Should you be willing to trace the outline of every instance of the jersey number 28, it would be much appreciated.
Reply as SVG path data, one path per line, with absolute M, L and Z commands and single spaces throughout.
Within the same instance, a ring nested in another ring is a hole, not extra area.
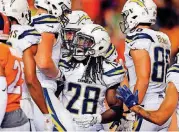
M 72 113 L 77 114 L 79 113 L 79 108 L 74 108 L 74 103 L 78 100 L 80 96 L 83 96 L 84 99 L 82 103 L 82 113 L 80 114 L 95 114 L 97 109 L 97 105 L 100 92 L 100 89 L 95 87 L 87 86 L 85 87 L 87 88 L 83 88 L 80 84 L 70 83 L 69 83 L 68 87 L 68 91 L 69 91 L 75 90 L 75 93 L 73 97 L 70 101 L 66 108 Z M 81 95 L 82 88 L 84 91 L 85 89 L 84 95 Z M 91 105 L 90 110 L 88 106 L 88 105 Z

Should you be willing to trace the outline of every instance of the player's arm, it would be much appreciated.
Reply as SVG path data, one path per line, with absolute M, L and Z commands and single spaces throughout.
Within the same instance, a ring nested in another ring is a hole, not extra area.
M 112 89 L 112 88 L 108 90 L 107 93 L 106 99 L 108 104 L 110 108 L 111 109 L 109 109 L 103 113 L 101 114 L 86 114 L 79 116 L 78 116 L 72 120 L 76 121 L 75 122 L 79 127 L 88 128 L 89 126 L 93 126 L 95 124 L 103 123 L 101 124 L 108 123 L 114 121 L 119 121 L 122 116 L 123 112 L 123 105 L 122 101 L 118 100 L 116 97 L 116 89 Z
M 172 82 L 169 82 L 166 90 L 166 95 L 164 100 L 161 105 L 159 109 L 155 111 L 147 111 L 142 108 L 139 106 L 135 106 L 131 108 L 131 110 L 145 118 L 145 119 L 158 125 L 162 125 L 171 117 L 177 106 L 178 98 L 178 94 L 177 90 L 175 86 Z
M 149 53 L 145 50 L 132 50 L 131 49 L 130 54 L 133 60 L 135 66 L 135 70 L 137 78 L 136 84 L 134 88 L 134 93 L 137 89 L 139 92 L 139 102 L 137 103 L 141 104 L 142 102 L 148 87 L 150 75 L 151 65 Z
M 52 33 L 46 33 L 46 32 L 41 34 L 42 38 L 40 43 L 39 43 L 37 52 L 36 57 L 36 61 L 37 65 L 42 72 L 47 76 L 51 78 L 56 78 L 58 74 L 60 74 L 58 69 L 55 65 L 52 59 L 52 49 L 56 39 L 55 40 L 55 35 Z
M 163 101 L 158 110 L 151 111 L 145 110 L 139 105 L 137 104 L 138 102 L 138 90 L 134 95 L 125 85 L 122 89 L 120 86 L 117 90 L 118 96 L 116 96 L 120 99 L 122 97 L 124 102 L 132 111 L 141 116 L 145 119 L 149 121 L 158 125 L 163 125 L 172 115 L 176 108 L 178 100 L 178 92 L 174 83 L 170 82 L 169 81 L 166 91 L 166 95 Z
M 36 74 L 36 63 L 34 57 L 35 54 L 37 49 L 37 45 L 34 45 L 27 49 L 23 52 L 23 57 L 24 67 L 25 79 L 30 93 L 34 101 L 37 105 L 43 114 L 48 114 L 48 111 L 44 97 L 42 88 L 39 81 L 38 80 Z
M 116 96 L 116 88 L 113 87 L 113 88 L 108 89 L 106 92 L 106 101 L 109 107 L 109 109 L 103 113 L 101 114 L 102 118 L 101 123 L 108 123 L 114 121 L 119 121 L 123 113 L 123 103 L 122 101 L 117 99 Z M 117 85 L 116 86 L 117 88 Z
M 3 121 L 6 110 L 7 102 L 7 97 L 8 99 L 7 94 L 7 84 L 5 75 L 5 71 L 2 65 L 0 63 L 0 99 L 1 97 L 0 106 L 0 127 L 2 122 Z

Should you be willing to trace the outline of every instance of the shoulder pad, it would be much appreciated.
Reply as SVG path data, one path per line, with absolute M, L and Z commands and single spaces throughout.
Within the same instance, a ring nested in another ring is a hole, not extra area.
M 169 68 L 167 73 L 172 73 L 170 72 L 179 73 L 179 64 L 175 64 L 173 65 Z
M 143 39 L 147 39 L 151 41 L 152 42 L 154 42 L 154 40 L 149 34 L 145 33 L 137 33 L 131 36 L 127 35 L 126 38 L 125 42 L 126 41 L 128 43 L 132 42 L 136 40 Z
M 131 36 L 127 36 L 125 41 L 127 45 L 130 49 L 144 49 L 148 51 L 152 42 L 154 42 L 154 40 L 149 34 L 145 33 L 137 33 Z
M 179 91 L 179 64 L 175 64 L 171 66 L 171 69 L 170 67 L 167 74 L 166 81 L 167 83 L 170 82 L 174 83 L 175 87 L 176 86 L 178 93 Z
M 117 59 L 118 54 L 116 49 L 114 45 L 112 44 L 111 43 L 106 53 L 105 58 L 110 61 L 115 61 L 113 60 Z
M 122 82 L 125 75 L 125 70 L 122 64 L 115 62 L 105 62 L 103 66 L 104 70 L 103 77 L 104 77 L 104 81 L 108 87 L 109 88 L 121 82 L 121 80 Z
M 32 19 L 32 21 L 31 26 L 35 27 L 36 30 L 40 33 L 46 32 L 57 33 L 60 31 L 61 27 L 61 25 L 58 19 L 58 18 L 55 17 L 55 16 L 48 14 L 41 14 L 36 16 Z
M 62 67 L 67 69 L 71 68 L 71 65 L 69 64 L 70 58 L 69 57 L 64 57 L 66 58 L 61 58 L 59 62 L 59 65 L 57 66 Z
M 36 24 L 40 24 L 53 23 L 58 23 L 59 22 L 57 18 L 55 16 L 48 14 L 41 14 L 34 16 L 32 19 L 31 27 L 32 26 L 34 26 Z
M 38 32 L 37 31 L 34 27 L 33 29 L 26 30 L 23 32 L 21 32 L 23 33 L 19 35 L 18 39 L 23 39 L 23 38 L 31 36 L 36 37 L 40 37 L 42 35 Z
M 17 50 L 22 54 L 23 51 L 28 48 L 32 45 L 37 44 L 40 42 L 41 36 L 33 27 L 26 25 L 13 25 L 11 29 L 11 34 L 7 42 L 8 44 L 9 42 L 12 46 L 13 47 Z

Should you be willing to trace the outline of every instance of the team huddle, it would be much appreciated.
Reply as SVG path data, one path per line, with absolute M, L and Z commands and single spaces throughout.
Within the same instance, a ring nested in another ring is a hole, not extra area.
M 0 0 L 0 95 L 1 99 L 0 104 L 0 131 L 108 131 L 112 129 L 116 131 L 167 131 L 172 121 L 171 117 L 176 110 L 179 114 L 179 106 L 177 108 L 179 87 L 179 57 L 174 65 L 170 66 L 170 58 L 171 46 L 170 41 L 167 35 L 161 32 L 152 30 L 150 27 L 156 23 L 157 7 L 152 0 L 127 0 L 123 8 L 121 15 L 122 19 L 119 23 L 122 32 L 126 35 L 124 56 L 126 61 L 117 60 L 117 52 L 114 45 L 111 42 L 110 37 L 105 28 L 98 24 L 94 24 L 90 17 L 83 11 L 77 10 L 71 11 L 71 0 L 35 0 L 35 7 L 38 9 L 36 15 L 32 17 L 26 0 Z M 178 117 L 178 129 L 179 127 L 179 116 Z

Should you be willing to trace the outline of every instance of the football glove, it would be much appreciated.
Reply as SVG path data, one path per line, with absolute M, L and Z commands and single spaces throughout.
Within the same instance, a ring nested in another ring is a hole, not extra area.
M 78 127 L 85 128 L 89 128 L 89 127 L 94 125 L 97 124 L 101 123 L 102 119 L 101 115 L 99 114 L 83 114 L 85 115 L 80 115 L 77 117 L 73 118 L 73 120 Z
M 117 98 L 123 101 L 129 109 L 134 106 L 138 104 L 138 89 L 133 95 L 132 93 L 128 87 L 124 85 L 123 87 L 118 87 L 117 92 Z
M 44 130 L 47 131 L 53 131 L 53 129 L 54 125 L 52 121 L 51 116 L 50 114 L 44 114 Z

